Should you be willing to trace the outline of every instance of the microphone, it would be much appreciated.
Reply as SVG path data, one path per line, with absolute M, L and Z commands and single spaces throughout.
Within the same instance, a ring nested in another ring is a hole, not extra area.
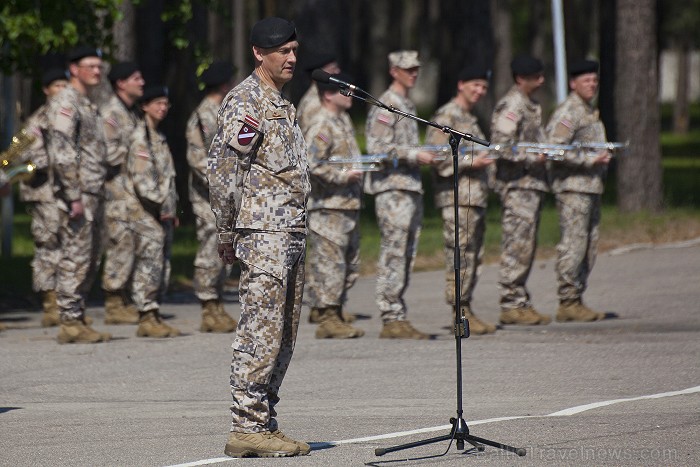
M 315 81 L 326 84 L 330 83 L 335 85 L 342 89 L 346 89 L 354 92 L 360 88 L 354 85 L 341 80 L 330 74 L 326 72 L 321 69 L 316 69 L 311 73 L 311 78 Z

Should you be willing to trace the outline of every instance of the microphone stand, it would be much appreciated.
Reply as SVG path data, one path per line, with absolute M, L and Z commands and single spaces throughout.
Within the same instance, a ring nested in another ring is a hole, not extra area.
M 466 442 L 477 448 L 478 451 L 483 451 L 487 445 L 511 452 L 521 456 L 526 456 L 526 448 L 518 448 L 487 439 L 471 435 L 463 414 L 462 352 L 461 339 L 469 337 L 469 326 L 468 319 L 464 318 L 460 310 L 461 296 L 460 256 L 459 237 L 459 205 L 458 201 L 459 179 L 458 165 L 459 159 L 458 148 L 462 139 L 470 141 L 488 147 L 490 143 L 468 133 L 460 132 L 450 127 L 437 124 L 383 103 L 360 88 L 355 86 L 347 87 L 342 86 L 340 92 L 345 95 L 354 97 L 403 117 L 409 118 L 438 129 L 449 135 L 449 144 L 451 148 L 453 163 L 453 190 L 455 229 L 454 277 L 455 289 L 455 315 L 454 330 L 456 354 L 457 388 L 457 417 L 450 418 L 451 432 L 447 434 L 418 441 L 385 448 L 375 448 L 375 455 L 380 456 L 392 452 L 449 440 L 451 444 L 454 439 L 458 450 L 464 450 Z

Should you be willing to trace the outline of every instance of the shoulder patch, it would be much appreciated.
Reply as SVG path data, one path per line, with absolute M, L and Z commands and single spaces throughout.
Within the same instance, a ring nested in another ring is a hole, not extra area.
M 327 136 L 326 135 L 322 133 L 318 133 L 317 136 L 317 138 L 321 140 L 323 142 L 327 144 L 328 144 L 329 140 Z
M 238 143 L 242 146 L 248 146 L 254 139 L 257 133 L 247 122 L 241 128 L 238 133 L 237 138 Z M 246 115 L 246 119 L 248 118 Z
M 385 125 L 389 125 L 389 126 L 393 124 L 392 118 L 388 115 L 383 113 L 379 113 L 377 116 L 377 121 Z
M 252 127 L 257 130 L 259 129 L 260 123 L 258 120 L 247 114 L 246 114 L 244 119 L 244 123 Z

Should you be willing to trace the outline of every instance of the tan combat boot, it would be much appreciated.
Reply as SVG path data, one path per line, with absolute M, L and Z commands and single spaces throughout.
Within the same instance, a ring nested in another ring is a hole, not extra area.
M 317 324 L 321 323 L 320 308 L 311 308 L 309 316 L 309 323 L 313 324 Z M 356 315 L 342 311 L 341 312 L 341 320 L 346 323 L 351 323 L 356 321 Z
M 431 339 L 431 336 L 415 329 L 409 321 L 392 321 L 384 323 L 384 324 L 379 336 L 380 338 L 403 339 L 419 339 L 417 340 Z
M 588 322 L 602 320 L 605 318 L 605 313 L 595 311 L 587 307 L 581 301 L 575 300 L 577 301 L 567 301 L 560 303 L 556 316 L 556 320 L 559 322 L 576 321 Z
M 329 308 L 319 309 L 320 319 L 320 323 L 315 333 L 316 339 L 331 338 L 340 338 L 340 339 L 361 337 L 366 333 L 362 330 L 354 327 L 342 320 L 340 314 L 340 309 L 337 307 L 327 307 Z
M 122 291 L 113 292 L 105 291 L 105 313 L 104 324 L 135 324 L 139 323 L 139 314 L 134 306 L 127 307 L 124 302 Z
M 7 329 L 7 327 L 2 323 L 0 323 L 0 331 L 3 331 Z
M 60 324 L 60 317 L 56 294 L 55 290 L 43 291 L 42 303 L 43 313 L 42 312 L 41 325 L 43 327 L 52 327 Z
M 181 334 L 179 330 L 164 323 L 161 318 L 158 310 L 152 310 L 150 311 L 140 313 L 139 325 L 136 332 L 137 337 L 149 337 L 160 338 L 175 337 Z
M 271 432 L 274 436 L 288 443 L 292 443 L 296 445 L 299 449 L 299 455 L 305 456 L 309 454 L 311 450 L 310 445 L 302 441 L 295 440 L 287 436 L 282 432 L 278 429 Z
M 493 333 L 498 329 L 495 325 L 483 321 L 474 314 L 470 309 L 469 305 L 462 305 L 460 309 L 463 317 L 468 319 L 469 325 L 470 334 L 479 335 Z
M 522 307 L 513 309 L 506 311 L 501 310 L 500 321 L 501 324 L 532 325 L 544 325 L 551 322 L 551 317 L 538 313 L 533 307 L 529 306 L 527 307 Z
M 284 440 L 269 431 L 258 433 L 240 433 L 234 432 L 230 433 L 224 452 L 228 456 L 240 458 L 245 457 L 289 457 L 298 455 L 301 449 L 295 443 Z
M 57 339 L 60 344 L 73 343 L 90 343 L 105 342 L 110 340 L 112 336 L 108 333 L 102 333 L 98 332 L 93 329 L 81 319 L 62 319 L 60 325 L 59 331 Z
M 207 300 L 202 302 L 202 319 L 200 327 L 200 332 L 228 333 L 235 331 L 238 324 L 236 320 L 226 313 L 221 302 L 217 300 Z

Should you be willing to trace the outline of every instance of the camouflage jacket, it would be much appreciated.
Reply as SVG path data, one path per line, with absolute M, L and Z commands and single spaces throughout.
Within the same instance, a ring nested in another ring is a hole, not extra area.
M 124 221 L 128 220 L 126 201 L 125 184 L 126 161 L 129 149 L 130 140 L 140 120 L 133 110 L 129 109 L 117 95 L 113 94 L 106 104 L 100 109 L 104 119 L 104 129 L 106 142 L 108 171 L 105 194 L 108 205 L 105 213 L 107 217 Z
M 69 210 L 70 202 L 83 199 L 86 218 L 93 220 L 92 216 L 95 206 L 90 206 L 102 197 L 107 170 L 106 159 L 107 154 L 102 119 L 96 106 L 85 96 L 81 94 L 72 86 L 68 86 L 54 97 L 49 104 L 48 119 L 49 134 L 48 149 L 55 161 L 54 172 L 55 194 L 62 209 Z M 93 195 L 87 199 L 84 195 Z
M 297 109 L 297 116 L 298 122 L 303 134 L 306 134 L 310 128 L 322 107 L 319 95 L 318 87 L 315 82 L 312 82 L 308 89 L 300 100 Z
M 573 91 L 555 110 L 546 128 L 548 142 L 555 144 L 568 144 L 572 142 L 606 142 L 605 128 L 599 118 L 599 112 L 586 102 Z M 568 191 L 599 194 L 603 193 L 603 180 L 607 167 L 603 165 L 593 165 L 593 161 L 597 151 L 583 151 L 568 151 L 565 156 L 565 160 L 560 162 L 554 160 L 550 164 L 550 173 L 553 191 L 558 192 Z
M 422 186 L 420 170 L 416 157 L 420 150 L 418 129 L 416 121 L 409 118 L 404 118 L 379 107 L 372 107 L 368 115 L 366 126 L 367 151 L 372 154 L 386 153 L 396 158 L 395 163 L 389 162 L 385 164 L 382 170 L 369 173 L 365 180 L 365 188 L 368 193 L 375 194 L 391 190 L 404 190 L 422 193 Z M 416 108 L 411 100 L 388 89 L 378 99 L 388 106 L 392 106 L 402 111 L 412 114 L 416 114 Z
M 544 142 L 541 109 L 540 105 L 530 99 L 519 91 L 514 85 L 503 98 L 496 104 L 491 121 L 491 144 L 499 144 L 506 147 L 501 153 L 497 163 L 496 180 L 506 188 L 515 188 L 548 191 L 545 164 L 535 163 L 536 154 L 528 154 L 521 150 L 515 153 L 510 150 L 512 146 L 520 142 Z
M 459 195 L 458 204 L 464 206 L 471 206 L 486 207 L 488 194 L 488 169 L 471 169 L 471 159 L 470 155 L 460 158 L 458 162 L 459 180 Z M 476 117 L 467 110 L 459 106 L 454 99 L 438 109 L 433 117 L 433 121 L 441 125 L 451 127 L 455 130 L 468 133 L 483 139 L 484 135 L 478 125 Z M 435 166 L 433 170 L 435 193 L 435 205 L 440 208 L 454 205 L 453 188 L 453 161 L 451 157 L 447 158 Z M 433 127 L 429 127 L 426 133 L 426 145 L 447 145 L 449 139 L 448 135 Z M 462 141 L 460 148 L 471 147 L 471 143 L 467 141 Z M 475 154 L 479 153 L 479 146 L 475 146 Z
M 186 131 L 187 147 L 187 161 L 190 169 L 189 180 L 189 196 L 194 210 L 198 209 L 199 205 L 206 204 L 206 209 L 209 209 L 209 190 L 206 172 L 207 168 L 207 153 L 217 129 L 217 114 L 220 107 L 212 100 L 205 97 L 191 115 L 187 123 Z
M 22 155 L 21 161 L 26 164 L 30 162 L 37 166 L 31 179 L 19 182 L 19 192 L 21 200 L 25 202 L 54 202 L 53 183 L 53 164 L 47 148 L 48 140 L 48 121 L 47 112 L 49 107 L 47 103 L 38 108 L 26 121 L 24 129 L 31 136 L 35 138 L 31 145 Z
M 309 201 L 308 209 L 334 209 L 357 210 L 361 208 L 361 182 L 349 182 L 348 173 L 343 166 L 326 162 L 332 156 L 343 158 L 358 157 L 360 152 L 356 142 L 353 124 L 346 111 L 336 115 L 321 106 L 314 124 L 304 136 L 307 142 L 312 191 Z
M 306 146 L 296 119 L 296 111 L 293 105 L 283 97 L 278 90 L 260 81 L 254 71 L 250 76 L 228 93 L 223 102 L 218 115 L 218 129 L 209 151 L 207 173 L 210 189 L 210 203 L 216 218 L 219 240 L 225 242 L 232 241 L 234 229 L 249 229 L 265 231 L 296 232 L 306 233 L 306 207 L 310 186 Z

